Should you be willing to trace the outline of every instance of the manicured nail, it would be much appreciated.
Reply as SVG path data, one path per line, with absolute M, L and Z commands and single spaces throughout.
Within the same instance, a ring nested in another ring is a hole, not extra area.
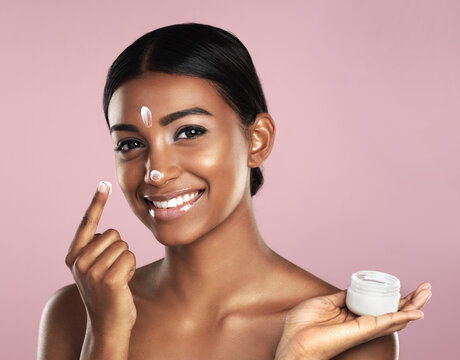
M 98 187 L 98 191 L 103 193 L 106 192 L 108 186 L 109 190 L 109 196 L 112 192 L 112 184 L 108 181 L 100 181 Z

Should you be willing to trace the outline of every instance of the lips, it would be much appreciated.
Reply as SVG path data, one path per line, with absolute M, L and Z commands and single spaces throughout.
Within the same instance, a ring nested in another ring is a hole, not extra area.
M 171 220 L 180 216 L 192 208 L 202 196 L 204 189 L 200 190 L 189 190 L 177 192 L 166 196 L 147 196 L 143 198 L 149 208 L 149 212 L 151 216 L 158 220 Z

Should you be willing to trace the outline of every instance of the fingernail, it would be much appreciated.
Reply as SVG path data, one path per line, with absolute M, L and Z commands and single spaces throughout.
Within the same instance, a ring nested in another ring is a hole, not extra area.
M 428 283 L 426 284 L 421 288 L 424 289 L 430 289 L 431 291 L 431 285 L 432 284 Z
M 426 303 L 429 301 L 432 295 L 430 291 L 430 293 L 428 297 L 425 302 Z
M 103 193 L 106 192 L 108 186 L 109 190 L 109 196 L 111 195 L 112 191 L 112 184 L 108 181 L 100 181 L 98 187 L 98 191 Z

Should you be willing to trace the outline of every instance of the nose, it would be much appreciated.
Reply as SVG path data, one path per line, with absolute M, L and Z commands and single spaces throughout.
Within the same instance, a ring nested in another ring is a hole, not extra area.
M 161 170 L 156 169 L 152 169 L 148 166 L 146 169 L 146 173 L 144 178 L 145 182 L 155 186 L 161 187 L 165 185 L 170 182 L 170 181 L 179 177 L 180 171 L 177 166 L 173 166 L 168 168 L 164 168 Z
M 161 187 L 165 185 L 171 181 L 178 178 L 181 172 L 180 168 L 174 163 L 170 157 L 168 157 L 162 151 L 162 154 L 150 154 L 149 158 L 146 164 L 146 172 L 144 178 L 145 182 L 154 186 Z

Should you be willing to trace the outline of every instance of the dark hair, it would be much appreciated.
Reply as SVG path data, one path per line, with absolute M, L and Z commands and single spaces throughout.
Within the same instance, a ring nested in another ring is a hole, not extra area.
M 230 33 L 221 29 L 208 25 L 193 23 L 187 23 L 168 26 L 157 29 L 142 36 L 123 51 L 111 66 L 108 73 L 104 90 L 103 103 L 105 117 L 108 125 L 108 109 L 111 98 L 116 89 L 123 83 L 149 72 L 156 71 L 165 73 L 192 76 L 209 80 L 227 103 L 240 117 L 243 129 L 253 123 L 258 113 L 268 112 L 266 102 L 258 76 L 249 53 L 240 40 Z M 261 168 L 251 168 L 250 181 L 251 196 L 255 195 L 263 183 Z

